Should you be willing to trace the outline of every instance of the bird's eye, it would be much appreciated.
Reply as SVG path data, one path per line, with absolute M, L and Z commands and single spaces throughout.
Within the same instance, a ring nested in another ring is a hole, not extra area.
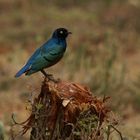
M 60 31 L 60 34 L 63 34 L 63 31 Z

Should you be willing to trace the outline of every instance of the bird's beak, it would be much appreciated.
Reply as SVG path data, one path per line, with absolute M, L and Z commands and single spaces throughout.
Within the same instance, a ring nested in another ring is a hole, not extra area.
M 72 34 L 72 32 L 68 32 L 68 34 Z

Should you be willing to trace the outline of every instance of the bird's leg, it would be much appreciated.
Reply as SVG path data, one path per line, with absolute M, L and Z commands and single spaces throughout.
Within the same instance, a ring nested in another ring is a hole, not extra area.
M 41 70 L 41 71 L 46 78 L 49 78 L 47 79 L 56 83 L 59 82 L 59 81 L 53 78 L 52 74 L 48 74 L 43 70 Z
M 43 76 L 48 77 L 52 76 L 52 74 L 48 74 L 43 70 L 40 71 L 45 75 Z

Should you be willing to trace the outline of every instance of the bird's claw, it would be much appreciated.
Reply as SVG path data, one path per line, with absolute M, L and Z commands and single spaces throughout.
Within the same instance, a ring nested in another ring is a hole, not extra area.
M 60 82 L 60 79 L 54 79 L 53 75 L 51 74 L 47 74 L 47 77 L 45 77 L 49 80 L 47 81 L 54 81 L 52 82 L 56 83 Z
M 46 73 L 46 76 L 49 77 L 53 77 L 53 75 L 51 74 Z
M 60 79 L 54 79 L 53 75 L 51 74 L 46 73 L 44 70 L 41 70 L 41 71 L 44 75 L 46 79 L 47 77 L 48 81 L 54 81 L 52 82 L 56 83 L 60 82 Z

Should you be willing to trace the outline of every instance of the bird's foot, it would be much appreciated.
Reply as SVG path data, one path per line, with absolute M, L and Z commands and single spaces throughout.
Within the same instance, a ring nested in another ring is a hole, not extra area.
M 55 79 L 52 74 L 48 74 L 48 76 L 46 78 L 50 81 L 54 81 L 52 82 L 56 83 L 60 82 L 60 79 Z
M 53 75 L 51 74 L 46 73 L 44 70 L 41 70 L 41 71 L 48 80 L 49 81 L 54 81 L 52 82 L 56 83 L 60 82 L 60 79 L 54 79 Z

